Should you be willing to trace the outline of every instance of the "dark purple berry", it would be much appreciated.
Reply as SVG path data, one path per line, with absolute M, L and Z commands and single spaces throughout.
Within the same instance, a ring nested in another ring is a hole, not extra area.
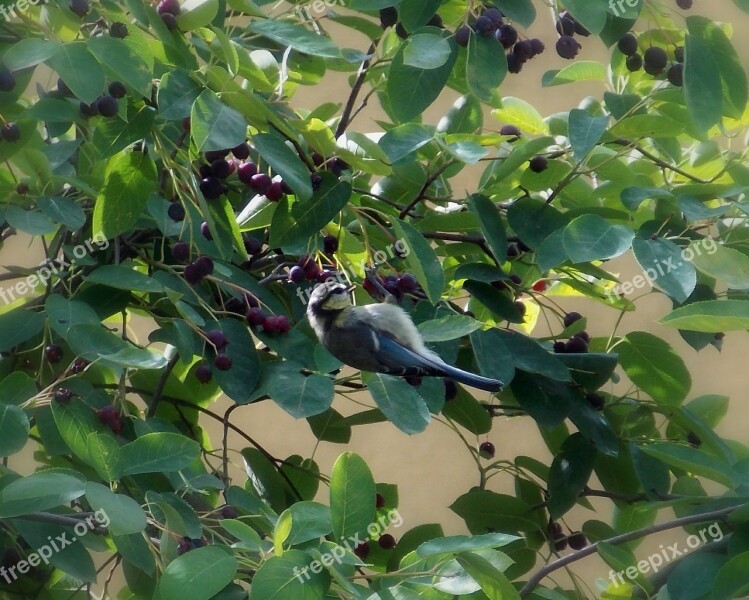
M 257 174 L 257 166 L 252 162 L 243 162 L 237 169 L 238 177 L 243 184 L 247 185 L 251 185 L 252 177 Z
M 376 503 L 376 509 L 378 510 L 384 507 L 386 503 L 384 496 L 378 492 L 375 497 Z
M 110 36 L 116 38 L 120 39 L 124 39 L 128 34 L 128 29 L 126 24 L 122 22 L 113 22 L 109 28 L 109 32 Z
M 363 542 L 357 546 L 354 550 L 354 554 L 362 561 L 366 560 L 370 550 L 368 542 Z
M 236 519 L 239 515 L 238 510 L 232 506 L 228 505 L 221 508 L 221 517 L 224 519 Z
M 225 354 L 218 354 L 214 360 L 214 364 L 215 368 L 221 371 L 225 371 L 229 370 L 232 366 L 232 361 L 231 357 Z
M 558 33 L 563 36 L 573 36 L 575 32 L 575 21 L 567 11 L 563 11 L 559 16 L 556 23 L 556 28 Z
M 494 444 L 490 442 L 486 441 L 481 444 L 479 448 L 479 454 L 482 458 L 489 459 L 494 458 L 496 450 Z
M 215 160 L 211 163 L 211 169 L 213 176 L 220 179 L 224 179 L 230 176 L 234 171 L 234 164 L 230 162 L 223 158 Z
M 574 550 L 581 550 L 588 545 L 588 541 L 586 537 L 583 533 L 578 531 L 570 535 L 568 539 L 569 547 Z
M 112 421 L 120 418 L 120 414 L 118 410 L 114 405 L 108 405 L 101 408 L 97 411 L 97 416 L 99 421 L 103 424 L 108 424 Z
M 521 60 L 526 61 L 530 59 L 533 55 L 533 51 L 532 46 L 529 40 L 521 40 L 514 45 L 513 49 L 513 53 L 518 56 Z
M 186 214 L 185 210 L 183 206 L 180 202 L 171 202 L 168 208 L 168 214 L 169 218 L 176 222 L 180 222 L 184 220 Z
M 208 225 L 207 222 L 202 222 L 200 228 L 201 233 L 205 239 L 209 241 L 213 240 L 213 237 Z
M 517 140 L 522 134 L 520 130 L 517 126 L 513 125 L 504 125 L 500 130 L 500 134 L 506 136 L 514 136 Z M 515 140 L 510 140 L 513 141 Z
M 533 51 L 533 56 L 539 55 L 543 53 L 545 49 L 545 45 L 541 39 L 534 38 L 530 40 Z
M 511 24 L 504 24 L 497 29 L 495 36 L 504 48 L 510 48 L 517 42 L 518 38 L 517 30 Z
M 72 374 L 78 374 L 84 371 L 90 363 L 89 361 L 83 358 L 77 357 L 73 362 L 70 369 Z
M 646 72 L 652 75 L 658 75 L 664 70 L 668 63 L 668 57 L 666 51 L 662 48 L 654 46 L 647 49 L 644 54 L 644 66 Z
M 160 15 L 163 22 L 169 31 L 173 31 L 177 29 L 178 25 L 176 17 L 170 13 L 164 13 Z
M 559 56 L 566 59 L 572 59 L 576 57 L 582 47 L 575 38 L 569 35 L 563 35 L 556 41 L 556 49 Z
M 90 9 L 90 5 L 88 0 L 70 0 L 69 5 L 70 10 L 74 13 L 81 18 L 85 17 L 88 13 Z
M 379 11 L 379 16 L 382 29 L 394 26 L 398 20 L 398 12 L 394 6 L 384 8 Z
M 72 92 L 65 82 L 60 78 L 58 78 L 56 88 L 58 92 L 61 96 L 66 97 L 72 96 Z
M 72 398 L 73 394 L 70 390 L 63 388 L 59 388 L 55 390 L 53 397 L 55 401 L 59 403 L 64 404 L 68 403 Z
M 222 194 L 223 186 L 217 177 L 207 177 L 202 179 L 199 186 L 202 193 L 206 199 L 210 200 L 218 198 Z
M 628 56 L 625 63 L 627 68 L 630 72 L 635 72 L 640 70 L 643 66 L 643 58 L 639 53 L 635 53 L 629 56 Z
M 536 173 L 540 173 L 544 171 L 548 168 L 548 159 L 544 156 L 536 156 L 529 160 L 529 166 L 530 170 Z
M 250 149 L 249 145 L 245 142 L 233 148 L 232 148 L 231 152 L 235 158 L 240 160 L 244 160 L 248 158 L 250 154 Z
M 29 187 L 28 183 L 24 182 L 20 182 L 16 187 L 16 193 L 20 195 L 24 195 L 28 193 L 29 191 Z
M 478 17 L 474 26 L 476 32 L 481 35 L 485 35 L 489 34 L 495 30 L 495 25 L 491 18 L 484 15 Z
M 206 337 L 211 344 L 216 348 L 216 351 L 221 351 L 227 346 L 229 342 L 224 332 L 217 329 L 206 332 Z
M 380 536 L 378 540 L 378 543 L 381 548 L 387 550 L 395 548 L 396 542 L 395 537 L 387 533 Z
M 430 19 L 427 23 L 426 25 L 429 26 L 440 28 L 444 28 L 442 17 L 437 13 L 435 13 Z
M 110 96 L 117 99 L 125 97 L 127 91 L 125 86 L 122 82 L 118 81 L 114 81 L 109 85 L 108 89 Z
M 157 6 L 157 11 L 160 15 L 167 14 L 171 14 L 175 16 L 179 15 L 181 11 L 181 6 L 178 0 L 161 0 Z
M 693 4 L 693 0 L 676 0 L 676 3 L 679 8 L 683 10 L 688 10 L 692 8 Z
M 417 281 L 412 275 L 407 273 L 401 276 L 397 280 L 396 285 L 398 290 L 404 294 L 414 292 L 417 288 Z
M 273 181 L 264 193 L 267 199 L 274 202 L 280 201 L 285 195 L 283 190 L 281 181 Z
M 9 122 L 5 124 L 0 132 L 0 136 L 4 141 L 16 143 L 21 137 L 21 131 L 19 127 L 16 123 Z
M 199 284 L 202 280 L 204 276 L 201 272 L 199 268 L 193 263 L 189 263 L 191 264 L 186 265 L 184 270 L 183 275 L 187 283 L 191 285 L 195 285 Z
M 119 111 L 119 104 L 113 96 L 109 95 L 103 95 L 98 100 L 98 111 L 100 115 L 107 118 L 116 116 Z
M 503 22 L 503 15 L 501 11 L 494 7 L 491 7 L 486 9 L 483 13 L 483 15 L 491 19 L 495 26 L 499 27 Z
M 455 41 L 457 45 L 464 47 L 468 45 L 471 33 L 471 28 L 465 25 L 463 25 L 456 30 L 455 35 Z
M 683 82 L 684 64 L 676 62 L 669 69 L 667 73 L 667 77 L 669 82 L 673 85 L 679 87 L 683 87 Z
M 259 194 L 265 194 L 273 183 L 269 175 L 265 173 L 257 173 L 251 177 L 249 186 L 250 185 L 251 189 Z
M 574 30 L 575 34 L 579 35 L 583 37 L 588 37 L 592 34 L 588 29 L 583 26 L 579 21 L 575 20 L 574 23 L 575 23 Z
M 258 254 L 262 251 L 263 245 L 262 241 L 254 237 L 248 237 L 244 239 L 244 243 L 245 251 L 250 255 L 254 255 Z
M 93 117 L 99 114 L 98 99 L 92 102 L 91 104 L 87 104 L 83 102 L 79 103 L 81 115 L 86 118 Z
M 262 324 L 265 318 L 265 315 L 263 311 L 260 307 L 250 307 L 246 313 L 246 319 L 249 325 L 254 327 Z
M 675 48 L 674 55 L 676 61 L 680 63 L 684 62 L 685 51 L 684 46 L 679 46 Z
M 334 254 L 338 249 L 338 239 L 334 236 L 330 235 L 326 235 L 323 240 L 323 249 L 325 254 L 330 255 Z
M 448 378 L 443 379 L 445 390 L 445 401 L 450 401 L 454 399 L 457 395 L 457 386 L 453 380 Z
M 563 319 L 563 323 L 565 328 L 570 327 L 574 323 L 583 318 L 583 316 L 578 312 L 573 312 L 566 313 Z
M 63 351 L 62 347 L 57 344 L 51 344 L 46 347 L 44 353 L 45 358 L 49 363 L 54 364 L 58 363 L 62 360 L 63 356 Z
M 566 342 L 565 347 L 565 353 L 584 353 L 588 352 L 588 344 L 581 338 L 574 337 Z
M 599 411 L 604 409 L 605 404 L 605 400 L 601 395 L 594 393 L 590 393 L 585 396 L 586 400 L 594 409 Z
M 618 48 L 624 55 L 629 56 L 635 54 L 638 50 L 638 42 L 636 37 L 631 33 L 626 33 L 618 42 Z
M 202 275 L 205 276 L 212 274 L 214 269 L 214 264 L 211 258 L 207 256 L 199 256 L 194 263 L 197 268 Z
M 555 341 L 553 347 L 553 351 L 556 353 L 565 353 L 566 351 L 566 346 L 565 342 L 559 341 Z
M 185 262 L 189 259 L 190 253 L 190 247 L 186 242 L 180 241 L 175 243 L 172 247 L 172 255 L 175 260 L 179 262 Z
M 298 265 L 291 268 L 289 272 L 289 280 L 293 282 L 299 284 L 305 280 L 306 276 L 304 270 Z
M 399 38 L 403 39 L 407 39 L 410 35 L 401 22 L 398 22 L 395 27 L 396 34 L 397 34 Z
M 16 84 L 16 79 L 12 72 L 5 68 L 0 68 L 0 92 L 9 92 L 13 90 Z
M 508 67 L 508 72 L 515 74 L 520 73 L 525 62 L 517 55 L 513 52 L 509 52 L 506 56 Z
M 404 377 L 404 378 L 406 382 L 407 383 L 413 387 L 419 387 L 422 383 L 422 377 L 415 375 L 408 375 Z
M 577 337 L 582 339 L 588 343 L 589 343 L 591 338 L 590 334 L 586 331 L 582 331 L 577 333 L 572 337 Z

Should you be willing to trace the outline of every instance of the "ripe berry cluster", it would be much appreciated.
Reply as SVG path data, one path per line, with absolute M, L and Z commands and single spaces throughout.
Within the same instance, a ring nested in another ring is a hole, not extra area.
M 293 283 L 299 284 L 305 281 L 316 281 L 323 284 L 331 278 L 335 278 L 335 272 L 333 267 L 322 268 L 312 257 L 304 255 L 300 258 L 297 265 L 293 266 L 289 271 L 288 280 Z M 337 240 L 333 238 L 336 242 L 336 250 L 337 248 Z
M 214 266 L 212 259 L 207 256 L 200 256 L 194 261 L 186 265 L 184 269 L 183 275 L 187 283 L 191 285 L 198 285 L 207 276 L 213 273 Z
M 89 118 L 99 115 L 109 118 L 116 116 L 119 111 L 119 106 L 118 99 L 125 98 L 127 91 L 125 85 L 119 81 L 113 81 L 108 88 L 108 94 L 101 95 L 90 104 L 80 102 L 80 110 L 82 117 Z M 59 78 L 58 83 L 58 94 L 65 96 L 73 95 L 63 81 Z
M 178 545 L 177 550 L 177 555 L 182 555 L 191 550 L 205 546 L 206 546 L 206 542 L 201 538 L 196 538 L 182 537 Z
M 118 434 L 122 431 L 123 425 L 122 415 L 115 406 L 107 405 L 97 411 L 97 416 L 100 422 L 109 427 L 113 433 Z
M 512 24 L 505 22 L 505 16 L 499 9 L 493 7 L 486 7 L 473 23 L 464 25 L 458 28 L 455 33 L 455 42 L 461 46 L 468 46 L 471 35 L 492 36 L 496 38 L 505 50 L 509 73 L 519 73 L 527 61 L 542 53 L 545 49 L 544 43 L 538 38 L 521 40 L 518 31 Z
M 171 31 L 177 29 L 177 21 L 176 17 L 181 13 L 181 6 L 178 0 L 160 0 L 157 6 L 157 11 L 167 28 Z
M 584 353 L 588 352 L 588 345 L 591 339 L 589 333 L 584 330 L 575 334 L 566 342 L 559 341 L 555 342 L 553 348 L 555 353 Z M 563 322 L 566 329 L 574 323 L 583 318 L 581 314 L 577 312 L 570 312 L 565 315 Z
M 643 56 L 639 52 L 638 40 L 633 33 L 627 33 L 618 41 L 618 49 L 627 56 L 626 63 L 628 71 L 635 72 L 644 68 L 645 72 L 655 77 L 662 77 L 665 71 L 668 81 L 673 85 L 679 87 L 683 86 L 684 58 L 684 46 L 675 47 L 673 55 L 673 61 L 667 71 L 666 68 L 669 64 L 669 55 L 663 48 L 652 46 L 646 49 Z
M 380 283 L 384 289 L 399 301 L 404 295 L 422 292 L 422 289 L 414 277 L 408 273 L 404 273 L 399 275 L 391 274 L 379 279 Z M 378 291 L 374 283 L 367 279 L 363 283 L 364 289 L 371 295 L 377 297 Z

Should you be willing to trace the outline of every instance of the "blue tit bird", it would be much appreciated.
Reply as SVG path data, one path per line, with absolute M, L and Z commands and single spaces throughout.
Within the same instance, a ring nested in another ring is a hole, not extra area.
M 408 314 L 400 307 L 390 302 L 386 302 L 354 307 L 351 298 L 353 287 L 338 283 L 320 284 L 312 293 L 307 308 L 308 319 L 320 342 L 331 354 L 344 363 L 359 370 L 402 376 L 427 376 L 448 377 L 456 381 L 485 391 L 498 392 L 504 387 L 501 381 L 476 375 L 448 365 L 435 353 L 427 348 L 419 332 Z

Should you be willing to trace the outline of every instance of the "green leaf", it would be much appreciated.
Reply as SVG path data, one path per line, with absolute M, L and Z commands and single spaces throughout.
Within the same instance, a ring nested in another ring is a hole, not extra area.
M 254 576 L 248 600 L 322 600 L 329 585 L 330 577 L 325 569 L 317 573 L 311 570 L 310 565 L 314 559 L 311 555 L 300 550 L 288 550 L 281 556 L 274 556 L 265 561 Z
M 461 134 L 459 133 L 472 134 L 479 130 L 483 124 L 483 113 L 481 109 L 482 103 L 474 96 L 471 94 L 459 97 L 452 105 L 440 120 L 437 126 L 438 133 L 455 134 Z
M 718 573 L 727 562 L 725 557 L 719 554 L 710 552 L 701 552 L 701 553 L 685 557 L 677 562 L 668 578 L 667 589 L 671 598 L 679 598 L 683 600 L 697 600 L 708 597 L 716 597 L 710 595 Z M 730 598 L 737 597 L 733 592 L 723 598 Z M 749 553 L 747 553 L 748 561 L 744 563 L 745 566 L 749 565 Z M 737 580 L 732 573 L 732 584 Z
M 265 455 L 255 448 L 246 448 L 241 451 L 245 464 L 245 470 L 248 476 L 247 489 L 264 501 L 263 506 L 267 503 L 274 511 L 281 512 L 286 506 L 286 484 L 279 474 L 276 464 L 268 459 Z
M 742 479 L 741 475 L 730 466 L 705 452 L 689 446 L 663 442 L 640 445 L 641 451 L 671 466 L 717 482 L 730 488 L 739 485 Z
M 334 396 L 334 385 L 332 380 L 328 377 L 316 374 L 304 375 L 300 372 L 301 365 L 284 361 L 278 368 L 274 369 L 266 388 L 269 395 L 278 405 L 295 418 L 303 418 L 322 413 L 331 406 Z
M 749 568 L 749 552 L 743 552 L 730 558 L 719 570 L 711 586 L 712 592 L 711 600 L 731 600 L 731 599 L 745 596 L 749 591 L 749 581 L 746 580 L 745 574 Z
M 723 112 L 722 103 L 722 90 L 719 64 L 706 43 L 694 35 L 688 34 L 685 39 L 684 95 L 689 113 L 697 127 L 704 131 L 719 123 Z
M 244 403 L 249 401 L 256 389 L 260 377 L 261 369 L 260 360 L 251 335 L 245 324 L 233 319 L 221 319 L 216 328 L 224 332 L 228 341 L 228 346 L 224 351 L 232 360 L 232 368 L 226 371 L 214 369 L 213 376 L 225 394 L 235 402 Z
M 92 309 L 90 305 L 84 302 L 76 300 L 69 300 L 57 294 L 51 294 L 45 302 L 45 312 L 48 318 L 49 324 L 53 331 L 67 341 L 69 329 L 74 326 L 80 324 L 84 324 L 99 325 L 100 319 L 96 312 Z
M 566 0 L 564 7 L 572 14 L 572 16 L 593 34 L 599 34 L 605 27 L 610 6 L 614 5 L 607 0 Z
M 481 589 L 489 600 L 520 600 L 521 596 L 515 587 L 511 582 L 506 575 L 496 568 L 486 559 L 476 554 L 470 553 L 465 553 L 456 556 L 456 560 L 466 571 L 481 587 Z
M 56 402 L 52 404 L 52 411 L 55 423 L 60 435 L 67 445 L 71 452 L 85 462 L 90 463 L 88 437 L 97 431 L 101 426 L 92 409 L 83 402 L 77 399 L 66 404 Z
M 646 332 L 630 332 L 616 348 L 620 356 L 620 363 L 631 380 L 658 403 L 674 406 L 681 405 L 691 387 L 691 376 L 682 359 L 667 342 L 658 337 Z
M 314 56 L 334 59 L 343 57 L 342 52 L 329 38 L 312 32 L 302 26 L 286 21 L 271 19 L 256 19 L 249 25 L 249 31 L 262 35 L 279 43 L 283 46 Z M 352 56 L 352 60 L 359 59 Z M 359 54 L 360 59 L 365 57 Z
M 549 135 L 549 130 L 548 125 L 535 107 L 527 101 L 514 97 L 507 97 L 502 100 L 503 104 L 502 108 L 493 110 L 492 114 L 498 121 L 514 124 L 522 131 L 534 135 Z
M 499 211 L 494 203 L 487 197 L 481 194 L 472 194 L 468 199 L 468 204 L 471 211 L 475 213 L 479 220 L 481 231 L 498 264 L 504 263 L 507 259 L 507 237 L 504 224 L 500 216 Z
M 10 46 L 2 57 L 2 61 L 8 69 L 13 72 L 40 64 L 55 55 L 60 47 L 59 43 L 55 41 L 29 37 L 31 38 L 22 39 Z
M 50 219 L 65 226 L 71 231 L 75 231 L 83 227 L 86 221 L 86 216 L 82 207 L 77 204 L 74 200 L 61 196 L 54 197 L 45 197 L 39 198 L 36 202 L 39 209 Z
M 596 455 L 595 447 L 579 433 L 575 433 L 566 439 L 560 453 L 555 456 L 550 469 L 548 484 L 548 508 L 551 519 L 558 519 L 571 509 L 576 503 L 581 493 L 587 484 L 592 473 Z
M 685 330 L 704 332 L 723 332 L 749 329 L 749 302 L 742 300 L 732 300 L 714 300 L 692 303 L 674 310 L 659 320 L 660 324 Z
M 308 200 L 297 199 L 293 201 L 288 196 L 279 203 L 273 216 L 270 231 L 270 244 L 275 247 L 292 246 L 307 240 L 326 226 L 347 204 L 351 196 L 352 188 L 349 182 L 337 178 L 331 173 L 326 172 L 322 176 L 322 181 L 320 186 Z
M 191 78 L 188 72 L 182 68 L 165 73 L 161 79 L 158 91 L 158 103 L 159 115 L 163 118 L 169 120 L 177 120 L 190 116 L 193 104 L 200 94 L 201 89 Z
M 632 247 L 635 257 L 643 270 L 643 275 L 647 281 L 651 282 L 679 303 L 683 303 L 694 291 L 697 281 L 697 276 L 694 266 L 688 261 L 683 261 L 682 249 L 670 240 L 662 239 L 643 239 L 638 237 L 633 240 Z M 637 286 L 633 278 L 632 282 Z
M 18 308 L 1 315 L 0 316 L 0 351 L 6 352 L 40 333 L 44 327 L 45 321 L 45 315 L 40 312 L 36 312 L 26 309 Z M 5 298 L 6 291 L 0 289 L 0 297 Z
M 420 2 L 402 2 L 398 8 L 398 14 L 399 20 L 408 32 L 412 32 L 427 24 L 440 6 L 442 0 L 423 0 Z
M 481 328 L 483 324 L 468 316 L 457 314 L 451 314 L 443 317 L 422 322 L 417 327 L 422 337 L 425 342 L 443 342 L 459 338 L 469 334 Z
M 341 414 L 331 408 L 328 410 L 310 417 L 307 420 L 314 436 L 321 441 L 327 441 L 333 443 L 349 443 L 351 436 L 351 428 L 344 420 Z
M 745 110 L 749 93 L 746 72 L 736 51 L 720 24 L 700 16 L 691 16 L 686 19 L 689 33 L 699 39 L 709 49 L 717 64 L 721 82 L 723 114 L 740 120 Z
M 200 456 L 200 447 L 197 442 L 180 434 L 167 432 L 156 432 L 146 434 L 121 447 L 120 454 L 121 467 L 119 475 L 122 476 L 142 473 L 171 472 L 182 470 L 190 466 Z
M 330 513 L 330 508 L 316 502 L 308 501 L 303 501 L 294 503 L 289 509 L 291 516 L 292 528 L 287 540 L 289 545 L 296 545 L 328 535 L 332 532 L 332 525 Z
M 416 553 L 420 558 L 426 558 L 439 555 L 460 553 L 498 548 L 520 540 L 521 537 L 502 533 L 495 533 L 493 534 L 477 535 L 473 536 L 457 535 L 433 539 L 423 543 L 417 548 Z
M 417 34 L 409 38 L 407 45 L 404 51 L 404 65 L 415 67 L 421 69 L 434 69 L 438 68 L 444 64 L 450 59 L 451 53 L 451 48 L 449 42 L 440 35 L 424 33 L 422 34 Z
M 596 116 L 591 114 L 587 111 L 579 109 L 572 109 L 569 114 L 569 139 L 576 159 L 582 162 L 588 154 L 600 141 L 608 126 L 609 118 L 606 116 Z
M 720 244 L 714 244 L 710 253 L 703 253 L 701 242 L 693 242 L 685 252 L 689 252 L 695 267 L 703 273 L 711 277 L 722 280 L 729 288 L 741 290 L 749 289 L 749 256 L 739 251 Z
M 25 445 L 28 438 L 30 427 L 28 419 L 22 409 L 17 406 L 10 404 L 2 403 L 0 406 L 0 456 L 5 457 L 12 455 L 21 450 Z M 3 396 L 3 402 L 7 402 L 7 398 Z
M 202 152 L 232 148 L 244 143 L 247 135 L 247 123 L 243 115 L 233 108 L 224 104 L 212 90 L 204 90 L 198 97 L 193 104 L 190 117 L 191 129 L 191 135 L 197 151 Z
M 631 228 L 623 225 L 612 225 L 606 218 L 593 214 L 588 214 L 575 218 L 564 230 L 562 241 L 565 251 L 573 263 L 582 263 L 596 260 L 609 259 L 621 255 L 629 249 L 635 234 Z
M 85 490 L 83 480 L 66 474 L 54 472 L 37 472 L 27 476 L 13 481 L 0 490 L 0 516 L 4 518 L 13 517 L 35 512 L 48 510 L 68 503 L 83 495 Z
M 94 210 L 92 227 L 95 231 L 100 232 L 107 238 L 113 238 L 129 230 L 143 213 L 149 196 L 155 191 L 158 183 L 156 166 L 152 159 L 144 153 L 124 151 L 112 157 L 106 167 L 104 184 L 100 190 Z
M 178 28 L 182 31 L 193 31 L 199 28 L 209 25 L 215 18 L 220 6 L 219 0 L 184 0 L 181 4 L 181 8 L 180 13 L 177 17 Z
M 606 68 L 602 63 L 595 61 L 586 61 L 576 61 L 572 64 L 560 70 L 551 70 L 544 73 L 541 84 L 545 87 L 549 87 L 582 81 L 605 81 L 606 77 Z
M 85 487 L 85 497 L 95 512 L 101 511 L 109 518 L 108 530 L 114 535 L 126 535 L 143 531 L 146 526 L 146 515 L 140 505 L 133 499 L 126 495 L 113 493 L 109 488 L 97 483 L 89 481 Z
M 447 81 L 458 53 L 452 50 L 449 60 L 439 67 L 434 69 L 423 69 L 405 64 L 406 45 L 402 45 L 393 58 L 386 79 L 386 88 L 390 105 L 390 110 L 398 122 L 406 122 L 419 115 L 436 100 L 442 91 Z M 450 41 L 451 46 L 455 43 Z
M 55 232 L 57 228 L 55 224 L 46 216 L 42 213 L 34 210 L 26 210 L 14 205 L 10 205 L 6 210 L 5 217 L 9 225 L 19 230 L 34 236 L 39 235 L 44 235 Z
M 481 101 L 490 101 L 507 74 L 508 67 L 502 46 L 494 36 L 470 35 L 467 49 L 466 72 L 466 77 L 469 88 Z
M 418 392 L 401 378 L 377 373 L 372 375 L 368 383 L 368 389 L 378 407 L 393 424 L 406 434 L 411 435 L 423 431 L 430 421 L 429 410 L 424 400 Z
M 309 171 L 296 152 L 287 145 L 282 138 L 275 134 L 264 133 L 253 135 L 252 140 L 253 144 L 263 160 L 273 168 L 293 190 L 299 200 L 308 200 L 313 195 Z
M 176 558 L 164 569 L 153 596 L 165 600 L 178 600 L 182 598 L 190 598 L 196 600 L 209 600 L 234 579 L 238 566 L 237 561 L 228 548 L 217 546 L 206 546 L 195 549 Z
M 386 153 L 387 157 L 391 163 L 395 163 L 415 152 L 420 148 L 424 146 L 434 139 L 435 135 L 433 127 L 428 126 L 416 123 L 407 123 L 395 127 L 386 132 L 380 139 L 378 143 L 382 150 Z
M 464 493 L 450 506 L 451 510 L 464 519 L 469 530 L 473 533 L 485 533 L 487 528 L 491 528 L 502 531 L 536 531 L 542 528 L 530 505 L 514 496 L 501 494 L 487 490 L 478 490 Z
M 106 76 L 103 68 L 93 55 L 89 53 L 86 42 L 69 42 L 59 46 L 56 52 L 47 62 L 51 66 L 79 100 L 88 104 L 92 103 L 102 92 L 105 86 Z
M 445 283 L 444 273 L 440 263 L 431 245 L 414 226 L 404 221 L 393 219 L 392 224 L 400 240 L 402 240 L 410 250 L 405 259 L 407 265 L 425 291 L 430 302 L 436 305 L 442 294 Z
M 533 248 L 538 248 L 552 233 L 568 224 L 569 218 L 552 206 L 539 199 L 531 198 L 522 198 L 513 203 L 508 212 L 508 221 L 510 226 L 525 244 Z M 529 157 L 524 155 L 523 163 Z
M 81 357 L 90 361 L 99 360 L 104 363 L 115 367 L 155 369 L 165 366 L 166 360 L 164 356 L 144 348 L 139 348 L 106 329 L 99 324 L 91 324 L 85 323 L 72 326 L 68 330 L 68 341 L 72 349 Z
M 530 27 L 536 19 L 536 10 L 531 0 L 503 0 L 500 4 L 502 12 L 514 21 L 516 21 L 524 27 Z
M 116 79 L 124 83 L 140 95 L 150 96 L 152 77 L 151 69 L 142 58 L 123 41 L 111 36 L 98 36 L 88 39 L 89 50 L 109 73 L 111 78 Z
M 145 273 L 120 265 L 101 265 L 84 278 L 87 281 L 118 289 L 129 290 L 139 292 L 164 292 L 163 286 L 157 281 Z
M 350 537 L 364 534 L 375 517 L 376 488 L 374 480 L 368 466 L 362 458 L 353 452 L 347 452 L 340 455 L 333 466 L 330 483 L 330 506 L 333 532 L 336 540 L 342 543 Z

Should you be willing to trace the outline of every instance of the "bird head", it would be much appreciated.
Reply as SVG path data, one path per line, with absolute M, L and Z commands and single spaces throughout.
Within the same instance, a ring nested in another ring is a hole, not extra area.
M 308 312 L 314 314 L 339 311 L 347 308 L 353 306 L 350 294 L 355 286 L 347 286 L 341 283 L 335 282 L 327 282 L 317 286 L 312 293 L 308 306 Z

